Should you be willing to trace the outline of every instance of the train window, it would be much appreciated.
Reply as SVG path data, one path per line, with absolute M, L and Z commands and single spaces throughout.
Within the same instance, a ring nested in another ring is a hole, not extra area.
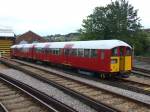
M 69 55 L 69 51 L 71 50 L 68 49 L 64 49 L 64 53 L 65 55 Z
M 24 52 L 28 52 L 28 49 L 26 48 L 22 48 L 23 53 Z
M 49 49 L 47 48 L 45 48 L 45 53 L 49 53 Z
M 58 48 L 54 50 L 56 50 L 56 55 L 60 55 L 60 49 Z
M 112 49 L 112 56 L 117 56 L 118 54 L 117 50 L 118 52 L 117 48 L 113 48 L 115 49 Z
M 123 56 L 124 54 L 124 48 L 122 46 L 120 49 L 120 56 Z
M 22 48 L 22 50 L 21 48 L 22 52 L 26 52 L 26 48 Z
M 83 57 L 84 51 L 83 49 L 78 49 L 78 56 Z
M 42 48 L 36 48 L 36 52 L 38 53 L 42 52 Z
M 55 54 L 55 49 L 54 48 L 50 49 L 52 50 L 52 54 Z
M 56 48 L 52 49 L 52 54 L 57 55 L 61 54 L 60 53 L 60 49 Z
M 69 55 L 73 55 L 73 49 L 69 49 Z
M 42 48 L 41 49 L 40 47 L 39 52 L 42 53 Z
M 91 49 L 91 56 L 92 58 L 97 57 L 97 50 L 95 49 Z
M 59 49 L 59 55 L 63 54 L 62 53 L 62 49 L 60 47 Z
M 43 50 L 40 52 L 45 53 L 45 48 L 40 49 Z
M 88 49 L 84 49 L 84 57 L 90 57 L 90 51 L 92 50 Z
M 103 60 L 105 56 L 104 51 L 105 50 L 101 50 L 101 59 Z
M 52 49 L 50 47 L 48 50 L 49 55 L 50 54 L 52 53 Z
M 51 48 L 51 54 L 54 54 L 54 50 L 55 49 Z
M 131 54 L 131 49 L 130 48 L 126 48 L 126 56 L 131 56 L 132 52 Z
M 74 50 L 70 49 L 67 49 L 69 50 L 69 54 L 67 55 L 72 55 L 72 51 Z
M 75 56 L 77 56 L 77 49 L 71 49 L 70 54 L 70 55 Z

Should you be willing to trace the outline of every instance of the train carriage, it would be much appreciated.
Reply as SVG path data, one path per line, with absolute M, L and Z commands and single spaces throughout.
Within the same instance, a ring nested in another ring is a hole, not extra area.
M 41 61 L 45 61 L 53 63 L 65 65 L 76 68 L 91 71 L 100 73 L 105 74 L 117 74 L 130 72 L 132 67 L 132 50 L 131 46 L 124 42 L 119 40 L 95 40 L 93 41 L 83 41 L 61 42 L 41 43 L 36 43 L 33 48 L 33 44 L 28 48 L 32 49 L 27 51 L 28 52 L 32 52 L 32 59 L 40 60 Z M 26 45 L 21 45 L 20 53 L 21 51 L 22 52 Z M 15 54 L 16 52 L 13 52 L 12 55 L 13 57 Z M 20 57 L 23 55 L 19 53 Z M 12 47 L 13 51 L 14 47 Z M 25 57 L 28 58 L 28 56 Z

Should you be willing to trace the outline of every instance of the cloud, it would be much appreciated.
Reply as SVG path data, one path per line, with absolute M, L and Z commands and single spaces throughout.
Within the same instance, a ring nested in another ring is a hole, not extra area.
M 111 0 L 0 0 L 0 25 L 7 26 L 9 26 L 13 28 L 16 34 L 24 33 L 25 32 L 29 30 L 32 30 L 42 35 L 45 35 L 59 33 L 63 34 L 75 31 L 81 27 L 82 21 L 87 16 L 92 13 L 94 8 L 97 6 L 103 6 L 109 3 L 110 3 Z M 149 19 L 148 14 L 148 3 L 147 0 L 138 1 L 136 0 L 130 0 L 136 8 L 140 10 L 139 13 L 142 18 L 142 23 L 146 24 L 149 23 Z M 142 3 L 146 3 L 146 5 L 143 7 Z M 147 7 L 146 11 L 144 7 Z

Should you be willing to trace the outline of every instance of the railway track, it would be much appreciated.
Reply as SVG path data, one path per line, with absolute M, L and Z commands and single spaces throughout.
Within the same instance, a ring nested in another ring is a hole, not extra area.
M 116 87 L 117 87 L 128 90 L 143 94 L 150 95 L 150 80 L 149 78 L 137 77 L 135 74 L 130 76 L 130 77 L 125 79 L 123 78 L 124 79 L 119 78 L 111 79 L 106 79 L 106 80 L 93 77 L 81 74 L 74 72 L 71 71 L 73 70 L 63 70 L 59 68 L 55 68 L 57 67 L 53 68 L 55 69 L 68 74 L 70 75 L 73 75 L 84 78 L 95 81 L 97 82 L 106 84 L 115 86 Z
M 150 63 L 150 57 L 137 56 L 134 56 L 134 59 L 137 60 Z
M 137 64 L 138 65 L 133 67 L 133 71 L 132 72 L 138 75 L 142 75 L 142 76 L 150 78 L 150 70 L 148 69 L 144 69 L 144 67 L 148 68 L 150 66 L 148 66 L 150 62 L 150 57 L 149 57 L 135 56 L 134 59 L 135 63 L 137 63 Z M 139 63 L 143 65 L 142 69 L 141 67 L 140 69 L 138 66 Z M 140 62 L 138 62 L 138 61 L 139 61 Z M 144 66 L 145 65 L 147 66 Z
M 58 87 L 59 85 L 59 88 L 66 91 L 71 94 L 76 93 L 76 94 L 80 94 L 80 99 L 84 101 L 84 99 L 85 98 L 88 98 L 95 102 L 103 104 L 117 111 L 134 111 L 139 112 L 143 111 L 148 112 L 150 108 L 149 109 L 150 104 L 148 95 L 147 98 L 148 99 L 143 99 L 133 98 L 132 95 L 134 94 L 126 93 L 120 94 L 117 92 L 115 91 L 119 91 L 122 92 L 118 89 L 113 91 L 114 90 L 108 90 L 111 89 L 107 86 L 103 88 L 88 84 L 90 82 L 84 81 L 86 82 L 79 81 L 79 79 L 68 78 L 71 76 L 65 77 L 64 73 L 57 72 L 53 70 L 49 71 L 45 69 L 29 64 L 27 65 L 22 63 L 22 64 L 15 63 L 13 62 L 13 67 L 17 67 L 16 68 L 34 75 L 34 77 L 41 79 Z M 5 60 L 7 64 L 11 65 L 12 63 L 12 62 L 8 62 L 8 60 Z M 138 97 L 143 97 L 139 95 Z M 67 89 L 70 90 L 70 91 L 67 91 Z M 95 107 L 93 108 L 97 108 L 97 109 L 99 108 Z M 71 90 L 73 92 L 70 92 Z M 61 73 L 61 77 L 60 75 Z M 84 98 L 82 97 L 84 96 Z M 108 89 L 105 89 L 106 88 Z
M 136 67 L 133 67 L 132 73 L 142 76 L 150 78 L 150 70 L 145 69 Z
M 65 71 L 63 70 L 61 71 L 69 74 L 74 75 L 85 78 L 87 78 L 87 79 L 96 81 L 102 83 L 115 86 L 116 87 L 117 87 L 128 90 L 133 91 L 138 93 L 147 94 L 145 95 L 150 95 L 150 79 L 143 79 L 143 77 L 139 78 L 141 77 L 134 77 L 135 75 L 134 76 L 130 76 L 130 78 L 126 79 L 122 79 L 118 78 L 114 80 L 103 80 L 87 76 L 78 74 L 79 73 L 74 73 L 69 71 Z M 18 60 L 14 60 L 14 61 L 19 62 L 22 64 L 23 64 L 22 62 Z
M 49 108 L 40 102 L 39 101 L 38 99 L 30 95 L 29 96 L 29 92 L 27 95 L 27 91 L 25 94 L 21 89 L 22 88 L 19 88 L 10 82 L 6 80 L 1 77 L 0 78 L 0 103 L 1 101 L 0 106 L 1 104 L 0 112 L 25 112 L 29 111 L 44 112 L 49 112 L 48 110 Z
M 19 81 L 7 76 L 7 75 L 0 73 L 0 112 L 77 112 L 76 110 L 71 107 L 70 107 L 51 97 L 38 90 L 35 89 L 30 86 L 27 85 Z
M 149 91 L 150 87 L 150 83 L 148 82 L 149 83 L 144 82 L 143 78 L 134 78 L 134 79 L 131 77 L 127 79 L 119 79 L 114 82 L 118 84 L 116 85 L 118 85 L 125 89 L 139 93 L 149 95 L 150 97 L 150 89 Z

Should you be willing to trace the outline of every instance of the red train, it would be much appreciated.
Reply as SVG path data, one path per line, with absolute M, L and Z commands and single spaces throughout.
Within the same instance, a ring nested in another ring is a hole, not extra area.
M 64 65 L 79 69 L 86 70 L 99 73 L 103 75 L 107 76 L 111 74 L 112 75 L 123 73 L 127 73 L 131 71 L 132 65 L 132 50 L 131 46 L 124 42 L 119 40 L 96 40 L 92 41 L 81 41 L 63 42 L 59 42 L 39 43 L 29 44 L 13 45 L 11 48 L 11 57 L 16 58 L 22 58 L 41 61 Z

